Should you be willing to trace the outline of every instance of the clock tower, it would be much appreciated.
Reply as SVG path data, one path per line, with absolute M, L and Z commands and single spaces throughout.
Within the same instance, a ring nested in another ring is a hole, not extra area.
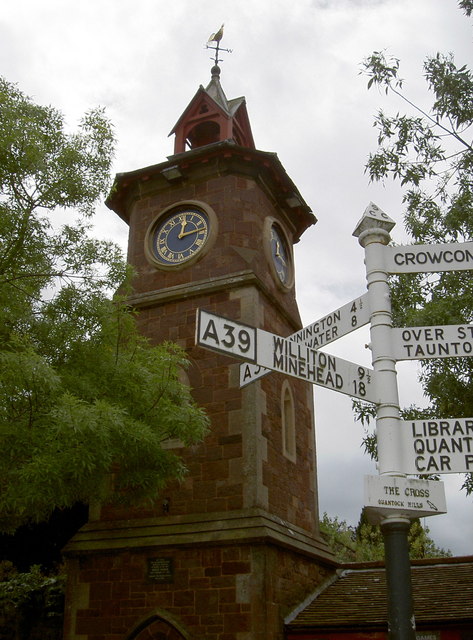
M 177 440 L 162 444 L 178 451 L 189 469 L 183 482 L 169 484 L 154 508 L 137 505 L 133 508 L 97 507 L 90 510 L 89 523 L 67 544 L 68 582 L 65 635 L 68 640 L 170 639 L 229 640 L 281 640 L 284 616 L 315 590 L 332 570 L 333 557 L 319 533 L 318 520 L 312 385 L 274 372 L 240 389 L 240 363 L 225 355 L 213 353 L 194 345 L 197 308 L 286 337 L 302 327 L 294 291 L 293 245 L 316 219 L 275 154 L 256 150 L 244 98 L 228 100 L 221 86 L 217 55 L 209 85 L 200 87 L 170 133 L 175 136 L 174 154 L 158 164 L 118 175 L 106 205 L 129 224 L 128 260 L 137 271 L 129 303 L 137 310 L 141 331 L 153 342 L 174 341 L 186 350 L 191 364 L 186 374 L 195 401 L 207 411 L 212 427 L 202 443 L 187 448 Z

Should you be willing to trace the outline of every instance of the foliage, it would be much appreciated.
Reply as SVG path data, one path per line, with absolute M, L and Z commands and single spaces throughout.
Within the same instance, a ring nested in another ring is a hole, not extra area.
M 0 606 L 2 611 L 16 609 L 26 606 L 39 596 L 45 609 L 50 611 L 50 615 L 62 614 L 62 603 L 65 585 L 65 574 L 60 572 L 49 575 L 44 573 L 39 565 L 33 565 L 28 572 L 19 573 L 10 562 L 6 561 L 0 563 Z
M 10 562 L 0 562 L 0 614 L 1 626 L 0 637 L 25 639 L 31 637 L 39 637 L 56 638 L 60 638 L 63 624 L 65 576 L 61 571 L 50 574 L 43 572 L 39 565 L 33 565 L 28 572 L 18 572 Z
M 373 404 L 354 399 L 352 403 L 356 419 L 361 422 L 364 429 L 364 435 L 362 445 L 365 451 L 373 460 L 377 461 L 378 457 L 376 435 L 370 428 L 371 423 L 376 419 L 376 408 Z M 430 408 L 426 409 L 420 409 L 414 405 L 400 409 L 400 418 L 405 421 L 427 419 L 434 419 L 435 415 Z M 440 476 L 433 474 L 423 474 L 419 476 L 424 479 L 439 480 Z
M 346 520 L 340 520 L 336 517 L 332 518 L 325 511 L 320 522 L 321 531 L 329 546 L 335 554 L 336 559 L 340 562 L 359 562 L 384 560 L 384 546 L 383 537 L 379 525 L 373 525 L 369 523 L 363 510 L 356 528 L 347 524 Z M 433 557 L 446 557 L 451 556 L 451 552 L 438 547 L 430 537 L 428 528 L 423 528 L 419 520 L 411 520 L 411 525 L 408 535 L 409 553 L 411 559 L 417 559 Z
M 473 11 L 473 1 L 471 0 L 459 0 L 458 4 L 463 10 L 467 16 L 471 16 L 471 15 Z
M 355 534 L 354 530 L 345 520 L 341 520 L 336 516 L 332 518 L 325 511 L 321 520 L 320 518 L 320 529 L 322 534 L 328 545 L 335 555 L 336 559 L 341 562 L 346 562 L 355 561 L 356 557 L 356 549 Z
M 115 491 L 113 499 L 130 500 L 153 498 L 169 477 L 181 477 L 185 470 L 180 459 L 161 445 L 169 437 L 189 443 L 201 438 L 207 429 L 207 418 L 193 403 L 189 390 L 179 381 L 179 373 L 187 364 L 183 351 L 171 344 L 151 347 L 137 331 L 135 316 L 126 303 L 128 269 L 116 244 L 91 238 L 88 220 L 97 198 L 107 192 L 114 141 L 111 125 L 99 109 L 86 114 L 77 133 L 66 133 L 62 115 L 52 108 L 38 106 L 7 81 L 0 79 L 0 444 L 0 531 L 11 531 L 23 523 L 47 519 L 55 508 L 63 509 L 77 502 L 112 499 L 107 487 L 112 472 Z M 122 291 L 110 299 L 110 291 Z
M 472 241 L 473 237 L 473 150 L 471 142 L 471 127 L 473 123 L 473 74 L 466 65 L 457 65 L 452 54 L 437 53 L 424 61 L 424 74 L 432 99 L 431 108 L 422 108 L 408 99 L 399 73 L 400 61 L 378 50 L 363 62 L 363 72 L 369 76 L 368 88 L 375 86 L 403 101 L 409 114 L 388 116 L 380 109 L 373 124 L 378 129 L 378 150 L 368 158 L 367 171 L 372 181 L 383 181 L 390 177 L 404 186 L 405 227 L 413 242 L 423 244 Z M 434 274 L 408 274 L 392 278 L 391 285 L 394 322 L 396 326 L 413 326 L 467 324 L 473 322 L 473 279 L 469 271 Z M 403 411 L 404 418 L 453 418 L 473 415 L 473 360 L 468 358 L 422 360 L 420 381 L 430 405 L 425 411 L 413 406 Z M 360 419 L 369 417 L 370 410 L 356 402 L 356 411 Z M 463 485 L 468 494 L 473 492 L 473 474 L 467 474 Z M 458 3 L 469 17 L 473 7 L 470 0 Z M 370 435 L 371 440 L 365 441 L 366 448 L 373 454 L 373 441 Z

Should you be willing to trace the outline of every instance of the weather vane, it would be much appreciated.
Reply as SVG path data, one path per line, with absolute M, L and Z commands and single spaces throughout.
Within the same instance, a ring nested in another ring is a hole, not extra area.
M 220 42 L 223 36 L 224 25 L 223 22 L 219 30 L 211 35 L 208 40 L 206 44 L 206 48 L 209 48 L 215 51 L 215 55 L 214 60 L 216 66 L 222 59 L 219 58 L 219 52 L 222 51 L 232 53 L 232 49 L 226 49 L 220 48 Z M 211 46 L 210 43 L 215 42 L 217 46 Z

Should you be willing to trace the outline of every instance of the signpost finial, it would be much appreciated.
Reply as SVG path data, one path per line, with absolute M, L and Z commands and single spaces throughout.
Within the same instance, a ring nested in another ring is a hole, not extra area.
M 380 229 L 388 233 L 390 232 L 395 225 L 395 222 L 388 215 L 372 202 L 370 202 L 359 222 L 358 222 L 352 236 L 360 238 L 361 234 L 366 231 L 377 229 Z

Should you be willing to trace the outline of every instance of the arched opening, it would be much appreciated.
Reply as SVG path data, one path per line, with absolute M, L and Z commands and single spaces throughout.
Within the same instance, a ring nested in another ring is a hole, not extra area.
M 176 622 L 165 619 L 164 614 L 154 614 L 141 622 L 131 633 L 126 636 L 125 640 L 190 640 L 190 637 Z
M 192 149 L 220 141 L 220 127 L 218 123 L 214 121 L 206 121 L 196 125 L 189 133 L 187 136 L 187 141 L 191 149 Z
M 281 393 L 281 408 L 282 430 L 282 434 L 283 454 L 294 463 L 296 460 L 296 444 L 295 421 L 295 415 L 293 395 L 289 384 L 286 379 L 283 383 Z

